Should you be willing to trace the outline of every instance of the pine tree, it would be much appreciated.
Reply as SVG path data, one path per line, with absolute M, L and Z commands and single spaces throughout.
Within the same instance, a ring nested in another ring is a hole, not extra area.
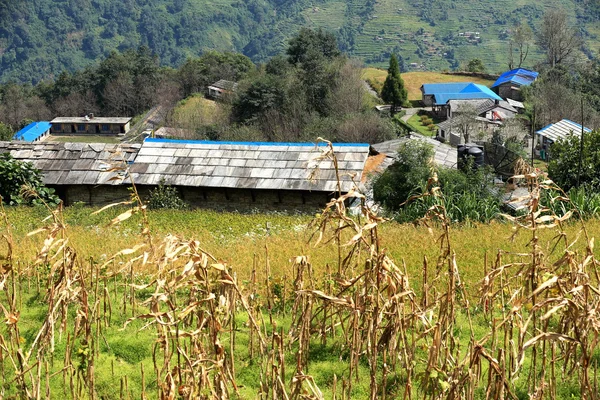
M 392 53 L 390 60 L 390 64 L 387 77 L 382 88 L 381 95 L 383 100 L 391 105 L 391 114 L 394 115 L 398 107 L 405 103 L 407 99 L 407 91 L 404 86 L 404 83 L 401 77 L 399 66 L 396 56 Z

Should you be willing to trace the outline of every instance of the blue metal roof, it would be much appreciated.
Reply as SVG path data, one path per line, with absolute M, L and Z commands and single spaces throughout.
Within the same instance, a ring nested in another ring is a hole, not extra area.
M 423 95 L 433 95 L 435 99 L 435 104 L 438 105 L 446 104 L 450 100 L 488 99 L 501 100 L 503 99 L 487 87 L 483 85 L 470 82 L 459 82 L 455 83 L 447 83 L 423 84 Z
M 143 142 L 156 143 L 169 143 L 192 144 L 238 145 L 257 146 L 327 146 L 327 143 L 323 142 L 316 143 L 304 142 L 247 142 L 225 141 L 192 140 L 165 139 L 157 138 L 146 138 Z M 366 147 L 371 146 L 367 143 L 331 143 L 337 147 Z
M 533 71 L 521 68 L 517 68 L 503 73 L 496 81 L 491 87 L 495 87 L 507 82 L 509 82 L 521 86 L 525 86 L 529 85 L 535 81 L 539 75 L 538 72 Z
M 33 142 L 41 136 L 50 130 L 51 126 L 50 122 L 44 121 L 38 122 L 33 122 L 28 125 L 19 131 L 14 135 L 13 140 L 18 140 L 28 142 Z

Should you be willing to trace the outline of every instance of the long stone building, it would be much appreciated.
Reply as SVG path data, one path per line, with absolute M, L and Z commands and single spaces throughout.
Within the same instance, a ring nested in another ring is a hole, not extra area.
M 91 205 L 103 205 L 127 199 L 130 194 L 128 188 L 133 182 L 143 197 L 147 197 L 150 191 L 161 183 L 177 187 L 183 199 L 193 207 L 247 211 L 252 209 L 288 211 L 312 211 L 323 206 L 338 192 L 347 193 L 360 182 L 370 149 L 369 144 L 334 144 L 333 148 L 338 162 L 337 174 L 333 161 L 323 154 L 328 149 L 324 144 L 187 141 L 160 139 L 148 139 L 142 144 L 129 144 L 125 145 L 45 142 L 37 143 L 0 142 L 0 153 L 10 152 L 15 159 L 32 162 L 43 174 L 44 184 L 54 188 L 67 205 L 79 202 Z

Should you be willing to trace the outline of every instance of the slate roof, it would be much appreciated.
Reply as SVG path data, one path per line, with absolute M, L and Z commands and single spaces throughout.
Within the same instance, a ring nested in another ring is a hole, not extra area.
M 219 89 L 229 91 L 235 91 L 237 88 L 238 84 L 235 82 L 230 81 L 222 79 L 214 83 L 208 87 L 213 87 Z
M 483 114 L 498 108 L 508 111 L 517 115 L 518 111 L 508 102 L 503 100 L 498 102 L 498 104 L 493 100 L 487 100 L 484 102 L 480 103 L 477 109 L 477 115 Z
M 181 186 L 255 189 L 302 190 L 332 192 L 337 190 L 336 172 L 332 161 L 328 160 L 316 161 L 326 148 L 323 144 L 301 143 L 223 142 L 158 139 L 146 139 L 143 144 L 100 144 L 48 142 L 42 143 L 0 142 L 0 153 L 10 152 L 16 159 L 33 162 L 34 166 L 42 171 L 44 183 L 50 185 L 76 185 L 129 184 L 120 180 L 109 180 L 117 175 L 119 171 L 106 171 L 114 165 L 122 165 L 122 160 L 129 164 L 131 176 L 137 185 L 157 185 L 163 178 L 166 184 Z M 345 144 L 334 144 L 334 151 L 337 158 L 342 192 L 349 192 L 353 186 L 353 181 L 360 182 L 370 148 L 368 144 Z M 317 173 L 310 177 L 317 166 Z
M 188 141 L 162 139 L 146 139 L 143 144 L 130 170 L 136 184 L 157 185 L 163 178 L 166 184 L 184 186 L 289 190 L 335 191 L 337 187 L 336 175 L 333 162 L 329 160 L 324 160 L 317 163 L 313 160 L 320 156 L 325 147 L 309 143 L 236 142 Z M 359 183 L 369 152 L 369 144 L 334 144 L 334 151 L 338 160 L 338 165 L 343 192 L 349 191 L 353 185 L 351 175 Z M 319 170 L 313 181 L 308 181 L 312 168 L 318 165 Z
M 545 137 L 553 142 L 555 142 L 560 139 L 566 138 L 568 135 L 572 134 L 578 137 L 582 136 L 581 135 L 581 125 L 567 119 L 564 119 L 556 123 L 548 125 L 540 130 L 536 131 L 536 134 Z M 584 127 L 584 132 L 591 133 L 591 129 Z
M 500 76 L 491 87 L 493 88 L 508 82 L 515 85 L 520 86 L 527 86 L 531 84 L 536 80 L 538 76 L 538 72 L 537 72 L 522 68 L 518 68 L 503 73 Z
M 126 145 L 46 142 L 38 143 L 8 142 L 0 142 L 0 153 L 10 152 L 15 159 L 32 162 L 35 167 L 42 171 L 44 185 L 63 185 L 88 184 L 92 185 L 105 184 L 120 184 L 121 180 L 109 180 L 117 175 L 115 171 L 108 171 L 112 165 L 121 163 L 125 161 L 131 163 L 135 157 L 140 147 L 139 143 Z
M 487 99 L 492 99 L 501 100 L 503 99 L 486 86 L 469 82 L 456 82 L 452 83 L 446 83 L 424 84 L 422 86 L 423 95 L 433 95 L 435 100 L 434 105 L 442 105 L 447 103 L 451 100 Z
M 68 123 L 77 124 L 125 124 L 131 121 L 132 117 L 97 117 L 89 118 L 83 117 L 58 117 L 49 122 L 52 124 L 70 124 Z
M 523 103 L 509 98 L 506 99 L 506 100 L 510 105 L 516 109 L 518 108 L 523 109 L 525 108 Z
M 387 158 L 382 164 L 382 168 L 386 168 L 394 162 L 397 158 L 397 151 L 400 145 L 405 142 L 411 140 L 416 140 L 430 144 L 434 150 L 434 162 L 438 165 L 450 168 L 456 168 L 457 160 L 457 152 L 456 148 L 433 139 L 416 133 L 411 133 L 410 136 L 387 141 L 372 145 L 372 148 L 379 153 L 386 154 Z
M 50 130 L 51 126 L 50 122 L 44 121 L 38 122 L 33 122 L 28 125 L 19 131 L 14 135 L 13 140 L 16 140 L 28 142 L 33 142 L 41 136 Z

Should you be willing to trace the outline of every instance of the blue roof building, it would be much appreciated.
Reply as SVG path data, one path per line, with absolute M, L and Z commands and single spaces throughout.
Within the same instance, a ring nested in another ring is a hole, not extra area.
M 28 125 L 19 131 L 14 135 L 13 140 L 28 142 L 34 142 L 39 140 L 49 134 L 51 126 L 50 122 L 44 121 L 39 122 L 33 122 Z
M 522 100 L 520 89 L 522 87 L 531 85 L 537 78 L 539 74 L 536 72 L 522 68 L 518 68 L 503 73 L 494 83 L 491 88 L 503 98 L 508 98 L 519 101 Z
M 423 103 L 427 106 L 441 106 L 445 105 L 451 100 L 465 100 L 484 99 L 501 100 L 503 99 L 487 87 L 483 85 L 470 82 L 458 82 L 454 83 L 446 83 L 424 84 L 420 87 L 423 95 Z
M 521 68 L 517 68 L 503 73 L 500 76 L 491 87 L 493 88 L 505 83 L 509 83 L 520 86 L 526 86 L 532 84 L 536 80 L 538 76 L 537 72 Z

